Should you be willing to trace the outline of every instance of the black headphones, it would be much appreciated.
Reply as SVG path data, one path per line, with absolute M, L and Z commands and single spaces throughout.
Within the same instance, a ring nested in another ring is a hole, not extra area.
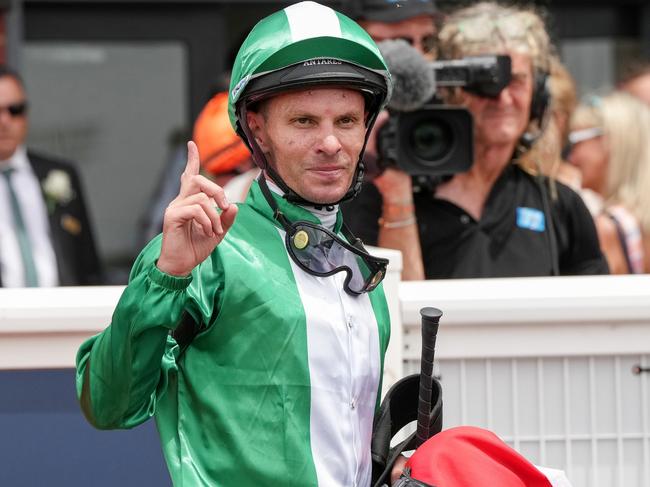
M 529 121 L 536 121 L 540 130 L 537 134 L 527 131 L 521 137 L 520 142 L 527 150 L 531 148 L 541 133 L 543 122 L 550 105 L 551 100 L 550 83 L 550 77 L 548 72 L 538 69 L 534 69 L 533 91 L 530 108 L 530 112 Z
M 534 76 L 534 81 L 533 92 L 530 110 L 530 121 L 536 120 L 540 125 L 548 109 L 551 101 L 550 84 L 550 78 L 548 72 L 537 69 L 535 69 Z

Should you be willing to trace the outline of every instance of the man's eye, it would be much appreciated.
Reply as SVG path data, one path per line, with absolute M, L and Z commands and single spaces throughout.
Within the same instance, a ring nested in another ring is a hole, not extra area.
M 527 75 L 523 74 L 513 74 L 512 76 L 511 83 L 520 85 L 525 83 L 527 79 Z
M 305 117 L 302 117 L 295 119 L 295 123 L 298 125 L 308 125 L 312 122 L 311 119 Z

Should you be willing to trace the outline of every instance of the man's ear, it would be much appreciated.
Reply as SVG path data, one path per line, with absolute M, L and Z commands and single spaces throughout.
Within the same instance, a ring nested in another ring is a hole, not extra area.
M 255 141 L 262 151 L 263 152 L 268 152 L 268 147 L 265 140 L 265 120 L 263 116 L 260 112 L 248 111 L 246 115 L 247 115 L 247 123 L 249 128 L 255 139 Z

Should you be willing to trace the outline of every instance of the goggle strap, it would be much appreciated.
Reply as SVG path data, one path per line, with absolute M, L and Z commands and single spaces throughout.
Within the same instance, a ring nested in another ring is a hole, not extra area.
M 368 253 L 364 246 L 362 240 L 354 235 L 343 220 L 341 228 L 341 232 L 348 240 L 351 245 L 361 251 Z
M 273 197 L 267 184 L 263 172 L 258 177 L 258 181 L 261 191 L 263 195 L 273 212 L 273 216 L 282 226 L 284 230 L 288 233 L 290 232 L 292 228 L 290 223 L 283 214 L 280 210 Z

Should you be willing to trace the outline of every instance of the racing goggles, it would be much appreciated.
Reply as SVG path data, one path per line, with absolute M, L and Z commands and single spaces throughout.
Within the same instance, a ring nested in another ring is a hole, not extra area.
M 329 230 L 313 223 L 305 221 L 290 222 L 278 211 L 276 217 L 286 231 L 285 242 L 289 254 L 297 265 L 307 272 L 315 276 L 326 277 L 342 271 L 347 273 L 344 283 L 344 289 L 348 294 L 357 295 L 374 290 L 385 277 L 388 260 L 384 258 L 374 257 L 367 252 L 359 239 L 352 237 L 353 245 L 347 242 Z
M 274 211 L 274 217 L 282 226 L 286 233 L 285 238 L 285 244 L 288 252 L 292 259 L 301 269 L 314 276 L 325 277 L 344 271 L 347 275 L 344 281 L 343 288 L 348 294 L 357 295 L 374 290 L 385 277 L 388 259 L 372 256 L 365 249 L 360 239 L 356 238 L 344 223 L 341 231 L 348 241 L 319 225 L 305 221 L 290 222 L 278 208 L 269 191 L 265 181 L 260 180 L 260 187 L 269 204 Z

